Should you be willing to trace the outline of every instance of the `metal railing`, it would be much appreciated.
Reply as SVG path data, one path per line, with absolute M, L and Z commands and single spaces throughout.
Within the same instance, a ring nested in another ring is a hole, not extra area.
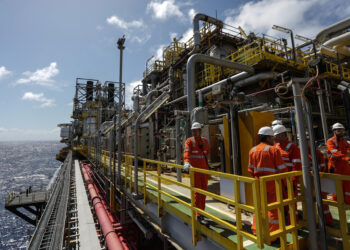
M 343 181 L 350 181 L 350 176 L 341 175 L 328 173 L 320 173 L 321 180 L 323 179 L 327 179 L 332 181 L 335 187 L 335 192 L 337 199 L 333 200 L 323 199 L 323 204 L 335 207 L 337 208 L 339 217 L 339 228 L 327 226 L 326 227 L 327 232 L 340 238 L 342 238 L 343 244 L 343 249 L 350 249 L 350 237 L 348 223 L 349 225 L 347 218 L 346 211 L 350 211 L 350 204 L 345 204 L 344 198 Z
M 189 218 L 174 210 L 176 216 L 190 224 L 192 231 L 192 239 L 194 247 L 201 238 L 200 233 L 205 234 L 225 247 L 236 247 L 242 250 L 244 238 L 253 241 L 259 248 L 263 248 L 265 244 L 270 245 L 273 239 L 280 238 L 281 249 L 289 248 L 299 249 L 298 229 L 307 228 L 304 189 L 302 171 L 297 171 L 260 177 L 259 180 L 253 178 L 196 168 L 191 168 L 189 176 L 189 182 L 177 182 L 176 177 L 166 176 L 162 170 L 169 168 L 183 169 L 182 165 L 143 158 L 139 158 L 140 166 L 138 179 L 139 187 L 139 192 L 143 193 L 144 204 L 148 203 L 150 199 L 157 203 L 159 217 L 165 214 L 164 209 L 169 210 L 169 206 L 165 199 L 178 203 L 190 212 Z M 345 204 L 342 181 L 350 181 L 350 176 L 345 176 L 327 173 L 320 173 L 321 179 L 329 179 L 334 182 L 334 187 L 337 197 L 336 201 L 324 199 L 322 204 L 336 207 L 339 215 L 339 228 L 327 226 L 326 228 L 328 233 L 342 239 L 344 249 L 350 249 L 350 237 L 346 213 L 350 208 L 350 204 Z M 194 173 L 200 173 L 232 180 L 234 189 L 234 200 L 217 194 L 194 187 Z M 195 207 L 194 196 L 196 192 L 234 207 L 236 216 L 235 223 L 229 222 L 210 212 Z M 233 241 L 218 242 L 219 238 L 213 234 L 211 229 L 201 226 L 197 221 L 195 215 L 196 211 L 214 222 L 236 234 L 237 238 Z M 121 174 L 124 181 L 124 188 L 134 192 L 134 167 L 133 160 L 135 156 L 124 154 Z M 255 215 L 256 229 L 256 236 L 250 231 L 246 231 L 242 225 L 242 211 L 248 212 Z M 253 204 L 249 205 L 241 201 L 241 183 L 251 185 Z M 268 210 L 278 209 L 278 222 L 279 228 L 269 233 Z M 175 185 L 190 191 L 190 199 L 185 199 L 169 189 L 167 185 Z M 275 182 L 276 196 L 276 201 L 268 204 L 267 193 L 267 187 L 271 182 Z M 75 148 L 85 155 L 95 156 L 93 147 L 80 146 Z M 102 164 L 105 171 L 109 166 L 109 151 L 103 151 Z M 297 196 L 294 196 L 293 179 L 298 178 L 299 189 Z M 301 206 L 302 218 L 297 218 L 297 211 Z M 285 207 L 289 207 L 289 217 L 285 216 Z M 292 237 L 287 240 L 289 233 Z

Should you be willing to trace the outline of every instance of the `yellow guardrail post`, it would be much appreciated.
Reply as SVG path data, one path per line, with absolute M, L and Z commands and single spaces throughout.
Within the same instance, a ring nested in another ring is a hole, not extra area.
M 253 202 L 255 210 L 255 214 L 256 230 L 257 241 L 257 245 L 259 248 L 263 248 L 264 244 L 263 242 L 262 225 L 262 219 L 260 207 L 260 199 L 257 197 L 261 197 L 259 191 L 259 189 L 258 180 L 254 180 L 253 185 L 252 183 L 253 198 Z
M 147 204 L 147 194 L 146 179 L 146 161 L 143 161 L 143 178 L 144 186 L 143 184 L 144 198 L 144 204 Z
M 289 204 L 289 213 L 290 223 L 293 227 L 297 226 L 296 215 L 296 204 L 298 203 L 291 203 L 293 204 Z M 292 179 L 293 178 L 289 177 L 287 179 L 286 177 L 287 186 L 288 198 L 291 199 L 296 198 L 295 196 L 294 198 L 293 185 Z M 299 249 L 298 233 L 297 230 L 293 230 L 292 234 L 293 244 L 293 249 Z
M 260 194 L 262 206 L 262 217 L 263 235 L 264 241 L 268 244 L 270 244 L 269 229 L 268 218 L 267 199 L 266 184 L 264 180 L 260 179 Z M 257 217 L 255 220 L 257 221 Z M 257 214 L 254 215 L 257 216 Z
M 195 195 L 193 190 L 194 182 L 194 172 L 193 170 L 192 172 L 190 168 L 190 181 L 191 197 L 191 212 L 192 236 L 193 246 L 196 246 L 197 244 L 196 219 L 196 214 L 194 209 L 195 205 Z
M 131 192 L 133 192 L 133 179 L 132 177 L 133 165 L 131 157 L 129 160 L 129 181 L 130 187 L 129 185 L 130 191 Z M 136 190 L 135 191 L 136 193 Z
M 235 180 L 234 181 L 234 188 L 235 206 L 236 218 L 237 236 L 237 248 L 239 249 L 243 249 L 243 238 L 241 233 L 242 227 L 241 209 L 239 205 L 241 199 L 240 196 L 240 188 L 239 181 Z
M 161 177 L 160 179 L 161 173 L 161 167 L 159 163 L 157 165 L 157 177 L 158 191 L 157 189 L 158 193 L 158 217 L 161 217 L 162 215 L 162 206 L 161 189 Z
M 335 181 L 336 187 L 337 200 L 338 206 L 339 220 L 341 232 L 341 235 L 343 239 L 343 249 L 349 249 L 349 242 L 346 240 L 348 232 L 348 228 L 346 214 L 344 207 L 344 194 L 341 180 L 338 179 Z
M 283 201 L 283 196 L 282 183 L 281 179 L 278 179 L 276 180 L 275 181 L 276 195 L 277 201 L 280 205 Z M 278 216 L 279 228 L 281 231 L 285 231 L 285 221 L 284 210 L 284 206 L 279 206 L 278 209 Z M 284 234 L 280 236 L 280 240 L 281 246 L 282 249 L 286 249 L 287 245 L 287 243 L 286 234 Z

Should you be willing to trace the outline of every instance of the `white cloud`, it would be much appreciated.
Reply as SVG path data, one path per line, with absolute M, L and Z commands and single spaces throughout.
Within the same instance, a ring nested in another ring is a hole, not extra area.
M 175 32 L 170 32 L 169 35 L 171 41 L 174 41 L 172 40 L 178 36 L 179 35 Z
M 182 42 L 187 42 L 189 39 L 193 37 L 193 29 L 191 28 L 189 28 L 182 36 L 180 40 Z
M 142 37 L 138 35 L 128 35 L 127 38 L 129 37 L 131 42 L 136 42 L 140 44 L 142 44 L 148 41 L 151 37 L 151 35 L 150 34 L 146 34 Z
M 113 25 L 123 29 L 135 28 L 139 28 L 144 26 L 144 25 L 143 21 L 139 20 L 135 20 L 128 22 L 114 15 L 106 19 L 106 22 L 111 25 Z
M 132 102 L 131 98 L 133 95 L 133 89 L 138 85 L 142 85 L 142 84 L 141 80 L 137 80 L 139 81 L 136 81 L 126 84 L 125 93 L 125 104 L 127 108 L 132 108 L 133 104 L 133 100 Z
M 171 17 L 177 17 L 182 18 L 183 14 L 180 10 L 180 6 L 175 4 L 175 0 L 166 0 L 162 2 L 156 0 L 152 0 L 147 6 L 147 10 L 153 12 L 153 17 L 157 19 L 163 20 L 167 19 Z
M 280 37 L 284 35 L 279 32 L 271 29 L 272 25 L 277 25 L 292 29 L 294 34 L 298 34 L 313 38 L 321 28 L 325 26 L 327 21 L 345 17 L 344 11 L 335 12 L 337 6 L 343 6 L 347 5 L 347 1 L 341 0 L 328 1 L 324 0 L 262 0 L 260 1 L 249 1 L 239 7 L 239 8 L 230 10 L 226 12 L 226 18 L 224 22 L 235 27 L 241 26 L 247 33 L 252 32 L 259 33 L 263 33 Z M 333 8 L 332 15 L 326 14 Z M 325 13 L 321 15 L 320 13 Z
M 38 93 L 38 94 L 30 92 L 27 92 L 23 95 L 22 100 L 26 100 L 39 102 L 41 103 L 40 107 L 50 107 L 55 106 L 55 100 L 53 99 L 49 99 L 45 97 L 43 93 Z
M 44 86 L 53 86 L 54 81 L 55 82 L 52 78 L 59 74 L 59 71 L 57 67 L 57 63 L 56 62 L 52 62 L 48 67 L 45 67 L 41 69 L 39 69 L 34 72 L 27 71 L 22 73 L 25 77 L 23 78 L 18 79 L 16 83 L 19 84 L 25 84 L 33 82 L 33 83 Z
M 11 74 L 11 71 L 7 70 L 5 66 L 1 66 L 0 69 L 0 79 L 5 77 L 6 76 Z
M 188 12 L 188 15 L 191 22 L 192 22 L 192 21 L 194 17 L 197 13 L 196 12 L 192 7 Z
M 60 138 L 60 128 L 48 129 L 30 129 L 10 128 L 6 128 L 0 127 L 0 141 L 17 141 L 36 140 L 34 141 L 43 140 L 57 140 L 57 142 Z

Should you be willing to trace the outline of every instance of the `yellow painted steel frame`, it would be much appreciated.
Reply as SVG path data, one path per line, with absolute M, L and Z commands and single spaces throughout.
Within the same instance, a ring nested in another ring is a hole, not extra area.
M 342 238 L 343 242 L 343 249 L 350 249 L 350 236 L 348 227 L 348 223 L 346 215 L 346 211 L 350 211 L 350 204 L 346 204 L 344 201 L 344 192 L 342 182 L 345 181 L 350 181 L 350 176 L 326 173 L 320 173 L 320 177 L 326 179 L 330 179 L 334 181 L 336 190 L 337 200 L 335 201 L 329 200 L 324 198 L 322 203 L 330 206 L 337 207 L 339 216 L 340 229 L 335 228 L 326 226 L 327 232 L 340 238 Z
M 183 169 L 183 165 L 181 165 L 142 158 L 138 158 L 138 160 L 143 161 L 143 177 L 139 176 L 139 181 L 143 183 L 143 187 L 140 188 L 144 195 L 144 203 L 147 204 L 147 199 L 152 197 L 147 191 L 147 187 L 157 191 L 157 197 L 155 200 L 158 205 L 158 215 L 160 216 L 164 215 L 162 196 L 163 195 L 175 201 L 191 210 L 191 220 L 193 245 L 196 246 L 198 241 L 200 240 L 200 236 L 197 232 L 199 228 L 203 231 L 196 219 L 196 211 L 224 227 L 236 233 L 237 235 L 237 240 L 236 247 L 239 249 L 243 249 L 243 237 L 244 237 L 256 243 L 258 247 L 262 248 L 264 243 L 263 242 L 260 213 L 260 203 L 258 197 L 258 193 L 259 189 L 258 185 L 258 181 L 252 178 L 240 176 L 224 173 L 196 168 L 191 168 L 190 173 L 190 185 L 182 183 L 168 177 L 161 176 L 161 168 L 168 166 Z M 194 172 L 202 173 L 214 176 L 226 178 L 231 180 L 234 182 L 235 192 L 235 200 L 234 200 L 194 187 Z M 235 207 L 236 215 L 236 226 L 225 221 L 208 212 L 195 207 L 194 196 L 195 192 L 200 193 L 231 205 Z M 182 187 L 187 188 L 191 191 L 191 203 L 186 202 L 166 191 L 161 185 L 162 181 L 165 181 Z M 243 210 L 256 214 L 257 227 L 256 236 L 243 230 L 242 223 L 242 219 L 241 210 Z M 240 202 L 240 182 L 251 184 L 253 190 L 254 204 L 253 206 L 247 205 Z M 125 169 L 125 181 L 132 180 L 132 175 L 130 175 L 130 171 L 133 167 L 132 161 L 133 156 L 124 154 L 127 164 L 124 165 Z M 147 164 L 157 164 L 157 174 L 147 169 Z M 149 176 L 153 177 L 157 179 L 157 187 L 146 180 Z M 207 233 L 208 237 L 212 234 Z M 210 231 L 210 229 L 205 229 Z
M 303 203 L 302 210 L 303 208 L 304 219 L 306 218 L 305 205 L 305 200 L 303 186 L 301 177 L 302 173 L 300 170 L 291 172 L 273 175 L 263 176 L 259 178 L 260 184 L 260 191 L 262 206 L 262 210 L 264 238 L 266 243 L 270 244 L 272 239 L 279 237 L 280 239 L 282 249 L 287 249 L 287 234 L 290 233 L 292 234 L 293 249 L 299 249 L 298 233 L 298 229 L 306 225 L 306 221 L 302 220 L 296 221 L 296 205 L 297 201 L 301 201 Z M 273 232 L 269 232 L 268 211 L 273 209 L 277 209 L 278 213 L 279 229 Z M 271 203 L 267 203 L 267 182 L 272 182 L 270 181 L 275 181 L 276 193 L 276 202 Z M 299 177 L 299 181 L 301 189 L 301 193 L 298 197 L 294 197 L 293 188 L 293 177 Z M 285 205 L 289 207 L 290 225 L 286 225 L 284 213 L 284 209 Z M 286 183 L 288 197 L 284 199 L 283 196 L 283 191 L 284 185 L 282 185 L 282 182 Z

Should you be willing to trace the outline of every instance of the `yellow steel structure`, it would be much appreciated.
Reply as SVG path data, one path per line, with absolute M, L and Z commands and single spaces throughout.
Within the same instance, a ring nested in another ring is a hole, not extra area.
M 297 171 L 260 177 L 259 180 L 248 177 L 195 168 L 191 168 L 190 173 L 190 184 L 179 182 L 174 178 L 167 177 L 162 174 L 162 168 L 169 167 L 183 169 L 182 165 L 142 158 L 137 159 L 142 162 L 142 168 L 138 177 L 139 187 L 139 191 L 143 193 L 144 204 L 147 204 L 150 199 L 158 204 L 158 217 L 163 216 L 165 210 L 173 214 L 192 227 L 192 238 L 194 247 L 201 238 L 201 234 L 205 235 L 227 249 L 243 249 L 243 237 L 256 243 L 257 247 L 263 248 L 265 244 L 270 245 L 272 239 L 280 238 L 281 245 L 281 249 L 295 249 L 306 248 L 302 245 L 303 239 L 298 239 L 298 230 L 303 227 L 307 227 L 306 217 L 305 200 L 301 171 Z M 340 228 L 327 227 L 327 232 L 342 239 L 343 249 L 350 249 L 350 238 L 346 215 L 346 211 L 350 211 L 350 205 L 344 203 L 342 181 L 350 181 L 350 176 L 345 176 L 327 173 L 320 173 L 321 178 L 329 179 L 333 181 L 336 188 L 337 201 L 323 199 L 323 203 L 338 208 Z M 194 173 L 196 172 L 229 179 L 233 181 L 234 185 L 234 200 L 211 192 L 202 190 L 194 187 Z M 233 206 L 236 213 L 236 225 L 232 224 L 207 211 L 202 210 L 194 206 L 194 193 L 197 192 L 203 194 L 214 199 Z M 237 237 L 235 242 L 224 237 L 220 234 L 198 223 L 195 217 L 195 212 L 198 212 L 225 228 L 236 233 Z M 122 165 L 122 178 L 124 179 L 125 189 L 133 190 L 133 155 L 124 155 Z M 255 214 L 257 231 L 255 235 L 244 230 L 242 226 L 242 210 Z M 190 190 L 191 194 L 191 201 L 188 202 L 176 196 L 165 187 L 161 183 L 168 183 L 182 187 Z M 269 233 L 268 215 L 268 211 L 274 209 L 278 210 L 279 229 Z M 241 182 L 251 186 L 252 205 L 241 202 L 240 192 Z M 276 202 L 271 203 L 267 203 L 266 185 L 271 181 L 275 181 L 276 193 Z M 92 147 L 80 146 L 76 146 L 72 149 L 79 152 L 89 159 L 94 159 L 96 150 Z M 190 216 L 182 211 L 175 208 L 168 202 L 164 202 L 164 197 L 168 198 L 190 210 Z M 292 177 L 298 177 L 300 190 L 298 196 L 294 198 Z M 295 205 L 298 201 L 302 204 L 303 220 L 297 220 L 296 217 Z M 102 151 L 103 157 L 102 164 L 105 170 L 110 166 L 109 157 L 110 153 L 107 151 Z M 283 209 L 288 205 L 291 217 L 289 226 L 287 224 Z M 283 193 L 284 185 L 281 183 L 286 183 L 288 197 L 284 198 Z M 292 240 L 289 244 L 287 240 L 287 234 L 292 234 Z M 152 165 L 158 166 L 156 173 Z M 155 179 L 157 184 L 152 183 L 151 179 Z M 114 173 L 115 169 L 110 171 Z
M 296 63 L 292 59 L 292 49 L 288 47 L 286 49 L 282 41 L 275 41 L 265 38 L 258 38 L 258 39 L 249 44 L 245 45 L 226 57 L 226 59 L 248 65 L 254 65 L 264 60 L 271 60 L 271 61 L 283 64 L 287 64 L 300 70 L 307 68 L 310 61 L 314 59 L 314 54 L 311 52 L 307 53 L 299 50 L 297 52 Z M 225 76 L 235 74 L 235 70 L 227 69 L 223 70 L 219 67 L 205 63 L 205 67 L 203 71 L 198 72 L 197 76 L 198 80 L 198 86 L 201 87 L 207 86 L 220 80 Z M 339 68 L 337 64 L 327 61 L 324 61 L 326 68 L 325 75 L 339 79 L 342 77 L 346 80 L 350 80 L 350 69 L 343 67 Z

